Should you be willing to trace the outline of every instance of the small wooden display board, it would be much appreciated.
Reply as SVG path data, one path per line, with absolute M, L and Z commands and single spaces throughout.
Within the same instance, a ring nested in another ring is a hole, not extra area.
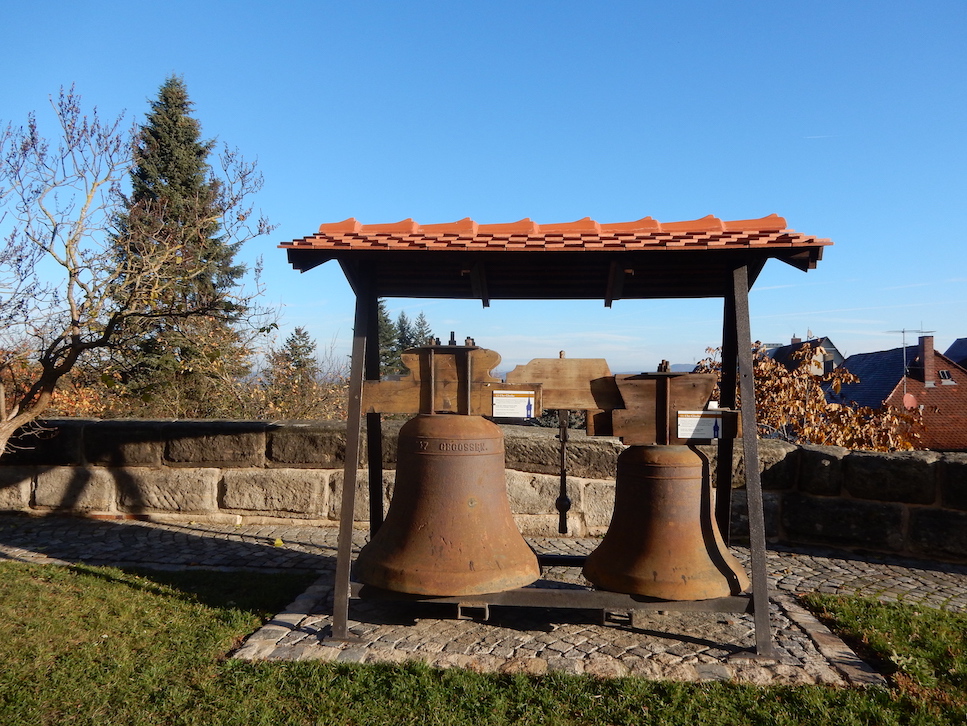
M 541 384 L 505 383 L 490 374 L 500 361 L 500 355 L 494 351 L 474 346 L 443 345 L 414 348 L 403 353 L 401 358 L 409 373 L 397 380 L 376 380 L 363 382 L 362 411 L 369 413 L 455 413 L 486 416 L 494 416 L 494 392 L 527 390 L 532 393 L 532 416 L 539 416 L 542 412 L 542 388 Z

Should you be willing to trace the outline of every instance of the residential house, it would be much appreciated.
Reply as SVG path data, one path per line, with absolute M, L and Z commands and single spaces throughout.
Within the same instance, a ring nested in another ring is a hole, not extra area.
M 767 355 L 783 365 L 790 371 L 797 369 L 801 364 L 801 360 L 795 354 L 807 346 L 812 346 L 814 350 L 811 360 L 810 372 L 816 375 L 823 375 L 829 373 L 835 368 L 843 363 L 844 357 L 828 337 L 814 338 L 804 341 L 797 337 L 793 337 L 790 344 L 771 348 L 766 351 Z
M 934 350 L 932 336 L 921 336 L 917 345 L 877 352 L 852 355 L 841 366 L 861 379 L 858 383 L 843 385 L 838 395 L 830 394 L 836 401 L 874 408 L 887 405 L 897 408 L 919 408 L 923 415 L 924 429 L 921 434 L 920 447 L 934 450 L 967 450 L 967 370 L 945 355 Z

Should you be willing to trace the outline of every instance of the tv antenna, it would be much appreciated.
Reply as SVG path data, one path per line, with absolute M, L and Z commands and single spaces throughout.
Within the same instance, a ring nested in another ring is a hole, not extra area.
M 904 405 L 906 405 L 907 389 L 907 370 L 906 337 L 906 333 L 914 333 L 923 334 L 937 332 L 933 330 L 914 329 L 904 329 L 887 331 L 887 333 L 898 333 L 902 334 L 902 348 L 903 362 L 902 377 L 903 383 Z

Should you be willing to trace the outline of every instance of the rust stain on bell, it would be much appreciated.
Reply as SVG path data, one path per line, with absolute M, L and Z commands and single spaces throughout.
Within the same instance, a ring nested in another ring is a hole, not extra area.
M 400 592 L 432 596 L 476 595 L 508 590 L 530 584 L 540 576 L 538 561 L 515 525 L 507 496 L 504 467 L 503 433 L 496 425 L 478 416 L 422 413 L 401 427 L 395 490 L 386 519 L 371 541 L 361 551 L 355 563 L 355 578 L 362 583 Z
M 747 589 L 750 583 L 744 569 L 726 548 L 712 515 L 710 483 L 703 477 L 702 459 L 687 446 L 631 446 L 618 457 L 614 512 L 610 526 L 600 545 L 586 558 L 584 576 L 600 589 L 672 600 L 700 600 L 735 595 Z

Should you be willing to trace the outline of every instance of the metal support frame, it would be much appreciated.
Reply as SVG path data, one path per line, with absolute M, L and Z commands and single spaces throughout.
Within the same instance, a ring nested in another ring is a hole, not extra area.
M 762 657 L 771 657 L 774 653 L 770 627 L 768 582 L 765 545 L 765 531 L 761 482 L 760 478 L 752 345 L 748 299 L 749 281 L 749 268 L 744 265 L 733 270 L 732 292 L 729 298 L 735 321 L 736 367 L 730 360 L 727 365 L 723 355 L 723 391 L 725 370 L 738 371 L 738 383 L 741 406 L 742 435 L 749 527 L 752 589 L 755 627 L 756 653 Z M 729 490 L 731 490 L 731 476 L 729 476 Z M 731 455 L 728 464 L 731 471 Z
M 356 485 L 360 448 L 363 379 L 379 379 L 378 346 L 366 342 L 378 340 L 378 302 L 369 278 L 355 277 L 356 307 L 349 393 L 346 452 L 340 518 L 331 639 L 353 640 L 348 631 L 348 608 L 351 597 L 365 597 L 410 601 L 454 602 L 461 606 L 507 605 L 591 609 L 600 608 L 754 613 L 756 656 L 774 657 L 770 623 L 768 581 L 765 550 L 765 533 L 756 426 L 753 362 L 748 300 L 750 267 L 742 265 L 733 270 L 731 283 L 724 307 L 721 400 L 723 407 L 735 408 L 737 386 L 740 394 L 751 556 L 752 596 L 741 596 L 698 602 L 656 601 L 610 592 L 529 588 L 474 597 L 423 598 L 384 591 L 350 582 Z M 372 535 L 382 522 L 382 461 L 381 424 L 379 414 L 367 414 L 369 453 L 370 526 Z M 733 440 L 720 438 L 718 452 L 716 518 L 724 538 L 728 541 L 731 499 Z M 541 558 L 546 565 L 573 558 L 551 554 Z
M 722 408 L 735 410 L 737 402 L 738 338 L 736 319 L 736 310 L 734 293 L 725 297 L 724 305 L 722 349 L 721 354 L 720 404 Z M 732 463 L 735 440 L 729 436 L 718 439 L 717 451 L 715 516 L 718 527 L 726 545 L 730 544 L 732 487 Z
M 355 285 L 356 299 L 349 393 L 346 444 L 334 592 L 332 640 L 351 640 L 348 629 L 348 611 L 350 596 L 350 575 L 352 555 L 352 543 L 357 475 L 360 451 L 362 415 L 362 397 L 364 370 L 367 354 L 367 338 L 372 339 L 373 321 L 378 321 L 378 304 L 368 280 L 364 284 L 361 280 Z M 378 346 L 371 346 L 376 348 L 377 378 L 378 374 Z M 381 480 L 381 464 L 375 470 Z M 370 467 L 370 484 L 374 475 L 374 468 Z M 378 499 L 381 520 L 381 495 Z M 377 413 L 377 432 L 380 429 Z
M 369 514 L 371 534 L 375 534 L 383 523 L 382 490 L 382 422 L 380 413 L 366 413 L 366 419 L 368 467 L 369 477 L 368 485 L 369 501 Z M 364 357 L 364 380 L 380 380 L 380 353 L 378 344 L 369 345 L 369 341 L 378 341 L 379 319 L 379 307 L 378 300 L 370 290 L 366 313 L 366 326 L 365 330 L 367 341 Z

